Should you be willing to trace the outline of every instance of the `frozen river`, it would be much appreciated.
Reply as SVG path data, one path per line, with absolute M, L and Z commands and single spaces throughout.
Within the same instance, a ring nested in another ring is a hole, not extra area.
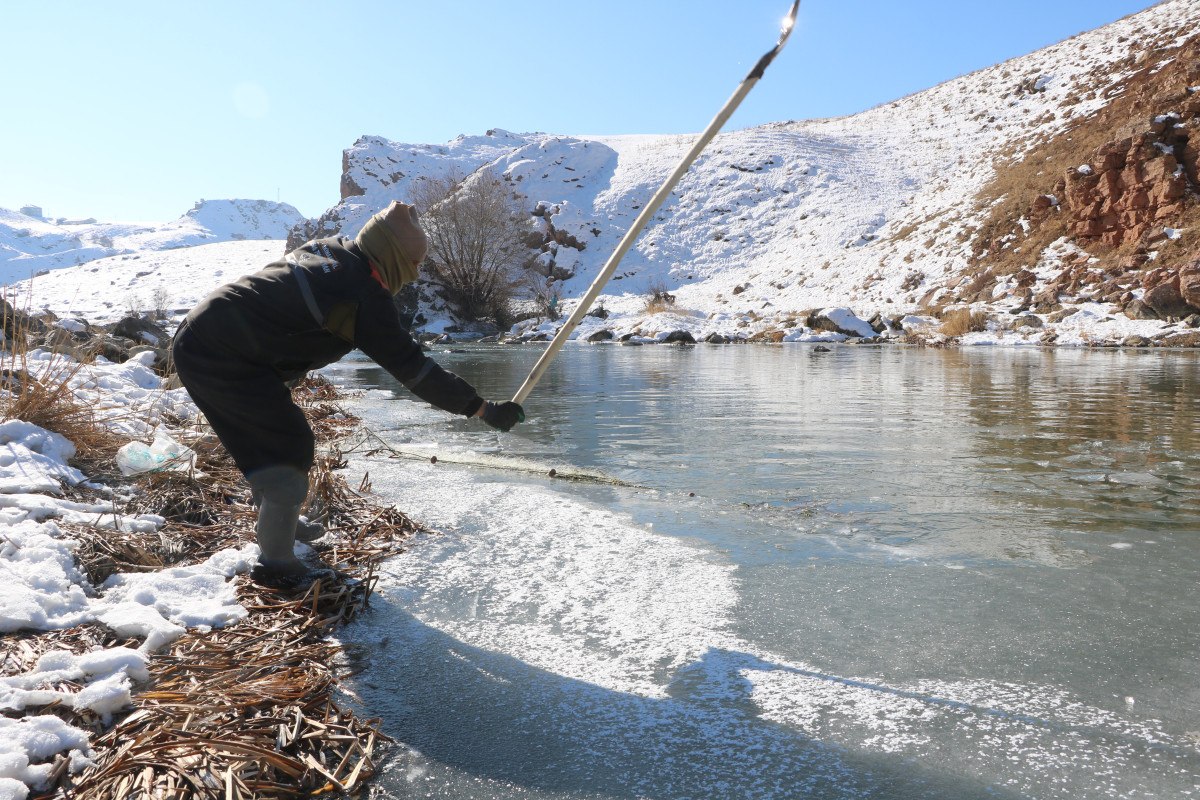
M 1074 351 L 783 346 L 620 347 L 571 345 L 526 404 L 529 421 L 507 436 L 427 408 L 368 363 L 346 361 L 335 368 L 337 380 L 369 390 L 347 405 L 403 457 L 352 455 L 347 477 L 355 484 L 366 470 L 378 495 L 437 531 L 391 562 L 373 607 L 343 637 L 365 668 L 349 686 L 403 747 L 378 785 L 384 796 L 450 798 L 1200 798 L 1200 609 L 1194 599 L 1200 556 L 1200 359 L 1189 353 Z M 495 399 L 511 396 L 541 352 L 535 347 L 473 347 L 433 355 Z

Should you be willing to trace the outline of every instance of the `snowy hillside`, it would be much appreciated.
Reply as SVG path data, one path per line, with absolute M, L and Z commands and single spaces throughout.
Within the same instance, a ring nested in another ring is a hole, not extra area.
M 132 312 L 163 310 L 179 317 L 218 286 L 259 269 L 284 255 L 281 241 L 257 239 L 244 241 L 230 241 L 165 250 L 154 250 L 103 258 L 73 268 L 57 270 L 10 286 L 8 300 L 17 308 L 26 308 L 35 313 L 43 309 L 49 310 L 59 317 L 82 319 L 94 324 L 106 324 L 116 321 Z
M 721 134 L 701 157 L 623 263 L 602 301 L 607 310 L 634 315 L 653 289 L 668 289 L 685 317 L 731 314 L 769 318 L 779 326 L 813 309 L 846 306 L 865 319 L 877 314 L 892 318 L 927 309 L 978 266 L 979 233 L 991 205 L 980 194 L 1007 167 L 1039 143 L 1062 136 L 1121 96 L 1129 79 L 1151 55 L 1168 54 L 1150 73 L 1188 69 L 1172 59 L 1200 22 L 1200 5 L 1192 0 L 1171 0 L 1111 25 L 851 117 L 775 124 Z M 343 154 L 342 201 L 319 219 L 293 232 L 293 242 L 316 235 L 354 234 L 369 215 L 394 198 L 412 198 L 416 183 L 427 177 L 487 169 L 509 181 L 546 237 L 541 263 L 546 273 L 571 274 L 556 290 L 566 301 L 583 293 L 644 204 L 690 145 L 692 136 L 575 137 L 494 131 L 437 145 L 404 144 L 364 136 Z M 1001 275 L 988 285 L 1000 312 L 1019 307 L 1015 282 Z M 1048 281 L 1066 257 L 1077 253 L 1068 241 L 1046 251 L 1037 279 Z M 1140 111 L 1147 127 L 1154 115 Z M 1095 154 L 1080 152 L 1080 165 Z
M 259 200 L 202 200 L 178 219 L 168 223 L 109 223 L 92 220 L 44 219 L 0 208 L 0 284 L 9 284 L 48 270 L 55 270 L 114 255 L 171 249 L 213 242 L 256 239 L 285 239 L 288 230 L 304 219 L 292 205 Z

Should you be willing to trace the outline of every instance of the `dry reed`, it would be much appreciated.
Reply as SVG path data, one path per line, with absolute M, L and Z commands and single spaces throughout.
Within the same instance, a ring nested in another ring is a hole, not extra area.
M 303 797 L 327 793 L 360 795 L 377 769 L 385 737 L 374 720 L 361 719 L 335 701 L 340 650 L 327 634 L 365 608 L 375 587 L 378 563 L 399 551 L 418 526 L 394 508 L 377 506 L 349 487 L 337 471 L 345 465 L 335 443 L 358 422 L 336 405 L 337 391 L 325 381 L 309 379 L 293 390 L 325 451 L 314 469 L 308 509 L 321 515 L 330 533 L 321 555 L 336 571 L 335 579 L 315 583 L 299 596 L 237 578 L 239 599 L 251 614 L 240 623 L 209 632 L 189 631 L 166 651 L 150 657 L 151 682 L 134 694 L 132 710 L 106 729 L 95 716 L 62 708 L 44 709 L 94 733 L 95 764 L 80 774 L 71 775 L 65 755 L 53 761 L 50 790 L 30 797 L 138 800 L 154 798 L 238 799 Z M 81 542 L 77 557 L 91 579 L 100 580 L 113 572 L 156 570 L 173 563 L 194 563 L 221 549 L 253 540 L 253 515 L 248 488 L 224 451 L 211 437 L 193 436 L 199 475 L 168 472 L 136 476 L 136 496 L 121 512 L 154 512 L 168 520 L 156 534 L 121 534 L 72 525 L 67 533 Z M 79 652 L 126 643 L 99 624 L 69 630 L 7 636 L 0 674 L 27 672 L 42 653 L 55 648 Z
M 85 364 L 54 353 L 35 375 L 30 366 L 31 345 L 37 323 L 29 314 L 15 310 L 6 297 L 0 297 L 0 329 L 3 333 L 3 341 L 0 347 L 0 421 L 19 419 L 62 435 L 75 444 L 77 454 L 75 460 L 79 465 L 110 458 L 124 442 L 108 428 L 98 423 L 91 407 L 76 397 L 72 383 Z

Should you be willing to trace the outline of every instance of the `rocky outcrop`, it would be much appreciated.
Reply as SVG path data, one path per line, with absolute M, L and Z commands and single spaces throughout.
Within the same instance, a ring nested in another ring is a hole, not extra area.
M 1194 190 L 1198 165 L 1196 148 L 1190 145 L 1190 130 L 1179 113 L 1169 113 L 1155 119 L 1151 130 L 1140 135 L 1108 143 L 1098 149 L 1091 163 L 1070 171 L 1064 181 L 1065 206 L 1072 219 L 1070 231 L 1078 240 L 1095 241 L 1114 248 L 1127 243 L 1145 243 L 1159 229 L 1182 214 L 1189 189 Z M 1200 114 L 1200 93 L 1196 93 L 1186 108 L 1189 120 Z M 1049 208 L 1034 202 L 1035 212 Z
M 1184 301 L 1193 308 L 1200 309 L 1200 257 L 1183 266 L 1179 273 L 1179 284 L 1180 292 Z
M 295 226 L 289 231 L 285 245 L 285 251 L 290 251 L 313 239 L 329 237 L 339 235 L 343 225 L 343 221 L 337 210 L 338 206 L 334 208 L 314 220 L 305 220 Z
M 1009 310 L 1050 314 L 1067 304 L 1088 301 L 1107 302 L 1138 319 L 1176 319 L 1194 313 L 1200 298 L 1200 276 L 1184 273 L 1184 266 L 1197 256 L 1193 237 L 1200 215 L 1200 36 L 1189 31 L 1186 36 L 1162 38 L 1128 60 L 1121 75 L 1090 75 L 1092 91 L 1109 99 L 1099 110 L 1072 123 L 998 169 L 992 186 L 979 197 L 992 205 L 992 213 L 979 230 L 972 267 L 960 286 L 947 282 L 948 293 L 938 301 L 990 302 L 990 286 L 978 293 L 966 281 L 990 271 L 1008 277 L 1004 289 L 1016 307 Z M 1046 280 L 1035 275 L 1057 260 L 1057 274 Z M 1102 89 L 1104 79 L 1116 79 L 1108 89 Z
M 115 363 L 123 363 L 135 354 L 149 350 L 155 353 L 154 369 L 164 376 L 170 369 L 169 345 L 171 337 L 163 325 L 154 320 L 131 315 L 109 325 L 93 325 L 82 319 L 60 320 L 50 313 L 40 318 L 30 316 L 18 311 L 14 312 L 0 300 L 0 312 L 4 312 L 4 346 L 10 348 L 23 341 L 25 347 L 42 347 L 84 363 L 102 357 Z

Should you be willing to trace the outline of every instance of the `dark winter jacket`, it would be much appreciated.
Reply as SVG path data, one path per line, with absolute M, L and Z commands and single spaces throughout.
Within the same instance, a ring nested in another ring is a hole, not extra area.
M 352 239 L 340 237 L 310 241 L 259 271 L 219 288 L 188 313 L 187 324 L 200 340 L 222 348 L 240 360 L 263 366 L 285 382 L 336 361 L 357 347 L 424 401 L 449 412 L 472 416 L 483 402 L 472 386 L 427 357 L 401 324 L 390 293 Z

